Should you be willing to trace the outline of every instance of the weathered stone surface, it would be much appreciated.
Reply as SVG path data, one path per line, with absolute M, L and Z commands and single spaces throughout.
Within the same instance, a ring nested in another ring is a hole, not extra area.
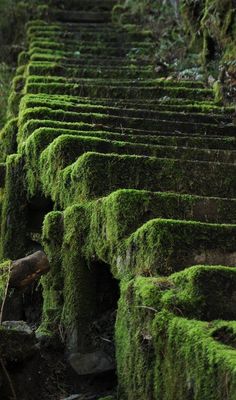
M 12 330 L 20 333 L 24 333 L 30 335 L 34 334 L 33 333 L 33 331 L 29 325 L 24 321 L 4 321 L 2 324 L 5 329 L 8 330 Z
M 37 345 L 36 340 L 34 335 L 27 333 L 23 330 L 20 331 L 15 329 L 9 329 L 4 327 L 0 327 L 0 358 L 8 362 L 21 362 L 29 358 L 34 355 L 37 349 Z M 22 327 L 19 329 L 27 329 Z
M 115 369 L 115 364 L 114 360 L 103 351 L 96 351 L 92 353 L 83 354 L 79 353 L 74 353 L 69 356 L 69 362 L 73 369 L 76 371 L 78 375 L 83 375 L 98 374 Z

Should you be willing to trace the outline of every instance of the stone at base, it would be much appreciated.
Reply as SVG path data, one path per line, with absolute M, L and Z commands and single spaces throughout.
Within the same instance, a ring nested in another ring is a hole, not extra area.
M 115 364 L 114 360 L 103 351 L 96 351 L 92 353 L 83 354 L 79 353 L 74 353 L 69 356 L 69 362 L 72 368 L 76 371 L 78 375 L 82 375 L 99 374 L 108 371 L 115 370 Z

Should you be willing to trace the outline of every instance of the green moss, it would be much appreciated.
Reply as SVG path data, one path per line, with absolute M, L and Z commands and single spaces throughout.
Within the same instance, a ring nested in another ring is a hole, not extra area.
M 11 154 L 16 152 L 17 148 L 16 140 L 18 129 L 17 122 L 18 124 L 18 118 L 14 118 L 7 122 L 7 123 L 1 131 L 0 135 L 1 157 L 1 161 L 5 161 L 7 155 Z
M 27 250 L 28 240 L 29 240 L 27 230 L 27 201 L 25 183 L 24 164 L 24 160 L 22 156 L 15 154 L 7 157 L 6 166 L 6 180 L 2 212 L 1 237 L 1 258 L 5 259 L 7 258 L 16 259 L 25 256 Z
M 23 66 L 27 65 L 30 59 L 28 52 L 24 51 L 23 51 L 19 54 L 18 59 L 18 66 Z
M 151 398 L 161 398 L 167 400 L 180 400 L 191 397 L 195 399 L 223 399 L 227 393 L 228 399 L 234 399 L 236 391 L 235 370 L 236 356 L 235 349 L 230 344 L 226 345 L 220 342 L 215 332 L 225 327 L 232 331 L 232 340 L 235 335 L 235 322 L 215 322 L 209 323 L 177 317 L 171 313 L 160 309 L 159 304 L 160 296 L 165 294 L 171 287 L 171 283 L 162 279 L 155 281 L 145 278 L 138 278 L 133 281 L 123 283 L 122 287 L 121 298 L 119 302 L 116 326 L 117 367 L 119 383 L 118 398 L 130 400 L 136 398 L 147 400 Z M 226 375 L 230 378 L 225 380 Z
M 75 206 L 67 209 L 64 214 L 64 226 L 65 231 L 62 251 L 63 255 L 64 291 L 64 302 L 61 323 L 66 328 L 67 336 L 67 345 L 71 350 L 80 349 L 85 349 L 90 341 L 87 335 L 88 328 L 96 309 L 96 286 L 95 275 L 92 269 L 84 257 L 81 250 L 84 245 L 87 215 L 85 209 L 79 206 Z
M 58 83 L 54 82 L 50 83 L 38 82 L 32 80 L 27 82 L 25 89 L 26 94 L 36 94 L 40 93 L 51 94 L 64 94 L 76 96 L 93 97 L 103 98 L 104 97 L 111 97 L 115 99 L 124 98 L 152 99 L 159 97 L 169 96 L 173 98 L 184 98 L 182 99 L 190 98 L 196 100 L 203 100 L 207 98 L 212 99 L 212 91 L 207 89 L 174 88 L 158 88 L 158 86 L 148 87 L 134 87 L 118 85 L 120 86 L 109 86 L 106 81 L 107 86 L 87 84 L 71 83 Z
M 196 266 L 175 274 L 170 277 L 170 281 L 176 286 L 163 295 L 162 300 L 163 305 L 168 307 L 172 312 L 192 318 L 211 321 L 220 319 L 229 320 L 236 320 L 235 311 L 234 289 L 236 276 L 235 273 L 235 268 L 230 268 L 218 266 Z
M 118 273 L 125 274 L 145 274 L 146 276 L 167 275 L 191 265 L 198 263 L 209 264 L 223 264 L 234 266 L 234 259 L 230 257 L 234 252 L 234 240 L 232 240 L 232 235 L 236 225 L 226 225 L 208 224 L 190 221 L 184 221 L 155 219 L 146 223 L 134 233 L 133 233 L 120 250 L 120 255 L 116 259 L 116 266 Z
M 132 190 L 125 189 L 116 191 L 106 197 L 96 200 L 89 205 L 91 214 L 90 231 L 90 242 L 93 243 L 103 242 L 104 244 L 112 242 L 115 243 L 127 237 L 134 232 L 145 223 L 152 219 L 160 217 L 168 219 L 191 220 L 206 222 L 231 223 L 235 222 L 234 216 L 236 204 L 234 200 L 230 201 L 229 200 L 209 198 L 171 193 L 167 193 Z M 210 213 L 215 210 L 215 216 Z
M 50 271 L 46 276 L 41 278 L 41 282 L 43 289 L 43 312 L 42 321 L 38 331 L 44 334 L 59 334 L 60 321 L 63 305 L 63 291 L 64 285 L 62 267 L 62 255 L 61 250 L 63 239 L 64 230 L 63 229 L 63 214 L 57 210 L 48 214 L 44 220 L 42 240 L 45 252 L 47 255 L 50 265 Z
M 113 191 L 122 188 L 144 189 L 155 191 L 168 191 L 193 194 L 229 197 L 234 197 L 235 189 L 235 180 L 233 172 L 234 165 L 200 162 L 196 162 L 166 159 L 158 159 L 154 157 L 148 157 L 94 153 L 89 152 L 83 155 L 73 164 L 63 170 L 60 175 L 60 184 L 58 188 L 48 187 L 46 192 L 63 206 L 93 198 L 107 195 Z
M 218 81 L 217 80 L 214 84 L 213 88 L 215 95 L 215 102 L 218 104 L 222 104 L 224 99 L 223 88 L 222 84 Z

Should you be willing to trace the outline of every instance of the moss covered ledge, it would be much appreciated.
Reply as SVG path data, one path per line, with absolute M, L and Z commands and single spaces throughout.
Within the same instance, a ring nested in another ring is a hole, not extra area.
M 142 296 L 129 284 L 123 285 L 121 298 L 119 303 L 116 330 L 117 363 L 119 384 L 118 394 L 120 399 L 131 400 L 135 397 L 145 400 L 160 398 L 164 400 L 180 400 L 190 397 L 199 400 L 205 399 L 212 400 L 220 400 L 224 398 L 231 400 L 235 399 L 236 389 L 236 364 L 235 335 L 236 329 L 235 322 L 229 322 L 221 321 L 208 323 L 176 316 L 165 310 L 159 312 L 153 307 L 144 305 L 146 296 Z M 222 343 L 220 337 L 221 333 L 225 332 L 233 339 L 226 344 Z

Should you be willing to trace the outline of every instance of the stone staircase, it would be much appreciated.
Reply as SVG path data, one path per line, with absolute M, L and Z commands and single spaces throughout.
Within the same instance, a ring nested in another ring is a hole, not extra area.
M 51 336 L 61 328 L 69 351 L 95 351 L 89 333 L 98 315 L 117 307 L 109 300 L 116 297 L 113 283 L 119 280 L 121 289 L 115 329 L 116 355 L 118 379 L 118 398 L 122 400 L 223 400 L 235 400 L 236 394 L 236 225 L 236 129 L 232 122 L 233 107 L 224 107 L 215 103 L 213 90 L 196 81 L 174 81 L 158 75 L 152 63 L 153 44 L 149 33 L 132 24 L 121 28 L 112 24 L 111 10 L 115 2 L 111 0 L 69 1 L 68 6 L 40 7 L 41 18 L 29 22 L 27 29 L 27 50 L 21 54 L 9 101 L 9 121 L 2 134 L 2 149 L 7 161 L 1 168 L 7 173 L 1 184 L 5 187 L 2 209 L 2 258 L 20 258 L 39 241 L 50 259 L 51 272 L 42 279 L 44 303 L 40 332 Z M 99 276 L 107 268 L 111 276 L 104 275 L 104 283 Z

